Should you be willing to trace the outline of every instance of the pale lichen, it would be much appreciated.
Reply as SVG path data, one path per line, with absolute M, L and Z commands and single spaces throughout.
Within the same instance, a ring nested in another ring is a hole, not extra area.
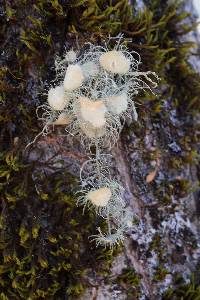
M 48 93 L 48 104 L 43 105 L 38 108 L 37 112 L 39 119 L 45 124 L 41 134 L 47 134 L 52 125 L 61 125 L 65 126 L 66 135 L 70 135 L 78 138 L 90 156 L 93 152 L 92 147 L 95 146 L 95 158 L 90 158 L 83 166 L 81 170 L 81 187 L 77 204 L 94 209 L 100 216 L 107 220 L 108 230 L 104 235 L 99 228 L 99 235 L 92 237 L 97 240 L 97 245 L 101 244 L 111 247 L 124 239 L 124 235 L 131 220 L 123 198 L 124 190 L 116 180 L 112 179 L 106 157 L 103 153 L 105 148 L 110 149 L 117 141 L 125 121 L 127 117 L 131 118 L 138 119 L 134 98 L 140 90 L 151 90 L 157 86 L 155 80 L 159 79 L 154 72 L 139 72 L 139 66 L 141 63 L 141 58 L 139 54 L 134 51 L 129 51 L 128 47 L 124 44 L 122 34 L 115 38 L 116 42 L 114 47 L 111 48 L 111 42 L 114 38 L 109 37 L 108 41 L 102 46 L 98 46 L 88 43 L 80 54 L 71 50 L 64 54 L 64 58 L 57 57 L 55 64 L 56 76 L 55 82 L 59 82 L 59 85 L 51 88 Z M 90 171 L 85 177 L 85 169 Z M 42 111 L 41 116 L 39 116 L 41 109 Z

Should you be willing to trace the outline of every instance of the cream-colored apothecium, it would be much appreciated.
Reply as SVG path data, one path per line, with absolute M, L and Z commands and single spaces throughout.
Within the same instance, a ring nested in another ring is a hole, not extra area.
M 116 114 L 118 115 L 127 110 L 128 103 L 127 94 L 125 93 L 121 93 L 123 94 L 108 97 L 106 100 L 107 104 L 108 110 L 114 114 Z
M 64 80 L 64 87 L 66 91 L 71 91 L 75 89 L 80 87 L 83 82 L 84 78 L 84 76 L 81 67 L 77 64 L 73 65 L 69 65 L 66 71 L 65 77 Z
M 71 120 L 70 118 L 66 113 L 62 112 L 58 117 L 56 121 L 53 122 L 54 125 L 67 125 L 69 124 Z
M 85 97 L 81 97 L 79 98 L 80 110 L 80 114 L 82 119 L 86 122 L 88 122 L 92 124 L 96 128 L 104 126 L 106 122 L 105 115 L 105 114 L 107 111 L 106 107 L 103 102 L 104 101 L 99 100 L 95 101 L 88 99 L 90 98 Z
M 111 190 L 107 187 L 102 187 L 98 189 L 90 191 L 87 195 L 87 197 L 94 205 L 103 207 L 107 205 L 112 195 Z
M 48 92 L 48 102 L 51 107 L 55 110 L 62 110 L 64 109 L 66 104 L 67 104 L 67 99 L 65 95 L 65 91 L 63 86 L 56 86 L 55 88 L 51 88 Z
M 112 50 L 102 54 L 100 57 L 99 62 L 100 60 L 100 64 L 106 71 L 117 74 L 123 74 L 127 73 L 130 67 L 130 62 L 121 51 Z

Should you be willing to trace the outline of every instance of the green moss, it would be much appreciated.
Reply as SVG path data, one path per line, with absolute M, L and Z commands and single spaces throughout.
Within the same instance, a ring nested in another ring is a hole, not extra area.
M 199 275 L 199 271 L 195 272 L 191 279 L 191 281 L 189 284 L 185 284 L 182 278 L 177 278 L 176 286 L 177 287 L 173 289 L 171 288 L 168 289 L 163 296 L 162 300 L 180 300 L 178 299 L 185 300 L 198 300 L 200 297 L 200 288 Z
M 164 266 L 160 265 L 156 270 L 156 271 L 154 275 L 153 280 L 157 282 L 162 281 L 164 280 L 166 276 L 169 272 Z
M 98 275 L 103 276 L 110 282 L 109 275 L 111 275 L 111 268 L 113 260 L 113 258 L 119 254 L 122 250 L 122 247 L 118 246 L 116 247 L 113 248 L 115 249 L 103 248 L 97 248 L 96 251 L 96 262 L 97 264 L 96 271 Z M 103 223 L 102 225 L 104 225 Z
M 140 277 L 133 269 L 129 268 L 125 268 L 121 271 L 123 272 L 117 277 L 116 281 L 123 290 L 126 291 L 127 299 L 139 299 L 140 293 L 140 287 L 139 289 L 140 283 Z

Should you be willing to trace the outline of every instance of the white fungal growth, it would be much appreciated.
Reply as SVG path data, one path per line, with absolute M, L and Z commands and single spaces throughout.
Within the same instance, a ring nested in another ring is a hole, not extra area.
M 64 109 L 66 104 L 67 104 L 67 99 L 65 95 L 65 91 L 63 86 L 58 86 L 54 88 L 51 88 L 48 93 L 48 102 L 51 107 L 55 110 L 62 110 Z
M 91 201 L 93 205 L 104 207 L 107 205 L 112 195 L 111 190 L 107 187 L 102 187 L 98 189 L 90 191 L 87 196 L 90 201 Z
M 53 122 L 54 125 L 68 125 L 70 123 L 71 119 L 65 112 L 62 112 L 58 117 L 56 120 L 56 121 Z
M 83 120 L 90 123 L 95 127 L 98 128 L 104 126 L 106 122 L 105 114 L 107 111 L 106 107 L 103 102 L 104 101 L 99 100 L 95 101 L 88 99 L 90 98 L 85 97 L 81 97 L 79 98 L 80 108 L 80 113 Z
M 118 115 L 127 110 L 128 104 L 127 94 L 125 93 L 123 93 L 120 95 L 111 96 L 106 99 L 108 110 L 114 114 L 116 114 Z
M 77 64 L 73 65 L 69 65 L 66 72 L 64 80 L 64 89 L 67 91 L 72 91 L 80 87 L 84 80 L 83 72 L 82 71 L 81 67 Z
M 130 66 L 130 62 L 121 51 L 112 50 L 102 54 L 100 57 L 99 62 L 100 60 L 100 64 L 106 71 L 117 74 L 126 74 L 129 70 Z

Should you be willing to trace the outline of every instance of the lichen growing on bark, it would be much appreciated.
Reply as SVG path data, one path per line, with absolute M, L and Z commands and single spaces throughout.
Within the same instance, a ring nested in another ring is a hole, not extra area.
M 133 117 L 137 120 L 137 112 L 135 106 L 135 96 L 147 90 L 153 91 L 157 86 L 158 77 L 155 72 L 150 71 L 144 72 L 140 72 L 141 56 L 135 51 L 130 51 L 124 42 L 123 34 L 114 37 L 110 37 L 101 45 L 95 45 L 88 42 L 82 53 L 72 50 L 66 52 L 63 57 L 57 57 L 55 63 L 57 85 L 48 89 L 47 103 L 37 107 L 37 115 L 39 115 L 39 109 L 44 110 L 38 119 L 43 121 L 43 128 L 40 134 L 45 135 L 54 130 L 54 125 L 64 125 L 65 133 L 62 135 L 71 136 L 74 138 L 78 137 L 87 155 L 95 157 L 90 159 L 81 167 L 80 176 L 81 181 L 80 192 L 82 195 L 78 200 L 78 205 L 84 205 L 83 212 L 86 207 L 95 209 L 96 214 L 104 218 L 107 222 L 107 231 L 103 233 L 100 227 L 98 227 L 98 233 L 92 236 L 92 241 L 96 241 L 96 246 L 100 245 L 111 248 L 122 243 L 132 218 L 124 200 L 123 194 L 124 190 L 116 180 L 112 179 L 105 152 L 107 147 L 109 151 L 118 141 L 122 129 L 127 118 Z M 85 178 L 83 179 L 84 168 L 90 166 L 90 170 Z M 110 41 L 115 40 L 114 48 L 110 48 Z M 40 135 L 39 134 L 26 148 L 33 144 Z
M 0 138 L 0 178 L 1 210 L 0 225 L 1 231 L 0 286 L 0 298 L 5 299 L 75 299 L 87 288 L 97 291 L 100 277 L 102 295 L 106 284 L 118 298 L 128 296 L 123 292 L 124 284 L 128 283 L 128 290 L 133 278 L 127 270 L 131 266 L 132 272 L 138 278 L 136 291 L 140 296 L 145 294 L 151 299 L 157 299 L 170 287 L 178 290 L 165 292 L 172 298 L 198 297 L 199 282 L 187 283 L 198 262 L 198 242 L 195 230 L 197 222 L 197 212 L 191 209 L 199 189 L 199 179 L 196 172 L 199 161 L 198 145 L 199 141 L 197 117 L 199 113 L 200 78 L 189 62 L 193 44 L 183 37 L 195 28 L 194 23 L 188 22 L 188 13 L 183 11 L 178 2 L 157 0 L 143 1 L 146 5 L 143 11 L 138 11 L 134 0 L 132 7 L 127 0 L 113 1 L 78 0 L 74 1 L 48 1 L 37 0 L 31 7 L 27 0 L 1 2 L 1 30 L 0 34 L 3 39 L 0 78 L 1 99 L 0 112 L 1 133 Z M 94 232 L 94 216 L 89 213 L 85 216 L 81 216 L 81 209 L 77 208 L 73 196 L 77 182 L 76 178 L 80 165 L 87 159 L 75 143 L 73 152 L 61 135 L 60 128 L 48 137 L 40 138 L 33 148 L 24 153 L 25 146 L 41 129 L 41 124 L 37 122 L 34 109 L 46 99 L 40 94 L 46 79 L 49 83 L 56 75 L 52 69 L 55 53 L 61 54 L 64 50 L 62 45 L 66 42 L 66 48 L 76 47 L 76 35 L 84 43 L 89 40 L 98 43 L 110 33 L 113 37 L 120 32 L 124 32 L 129 47 L 142 55 L 144 71 L 148 69 L 156 71 L 162 79 L 158 97 L 143 94 L 138 99 L 139 124 L 135 122 L 125 127 L 118 148 L 114 150 L 117 154 L 116 167 L 121 166 L 120 175 L 125 180 L 129 204 L 141 217 L 141 223 L 135 222 L 133 229 L 124 250 L 126 261 L 121 270 L 116 271 L 115 280 L 110 270 L 115 253 L 100 248 L 95 250 L 86 237 Z M 152 182 L 146 183 L 146 177 L 152 173 Z M 116 278 L 121 275 L 121 279 L 116 283 Z M 148 220 L 152 222 L 148 228 Z M 129 37 L 133 39 L 129 44 Z

